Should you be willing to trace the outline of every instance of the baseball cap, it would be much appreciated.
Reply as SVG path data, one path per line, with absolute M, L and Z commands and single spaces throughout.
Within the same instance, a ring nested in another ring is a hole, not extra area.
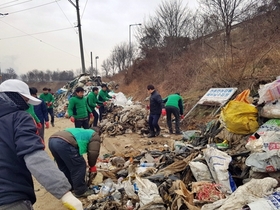
M 14 92 L 18 93 L 23 96 L 29 99 L 27 103 L 29 104 L 36 105 L 40 104 L 41 102 L 42 101 L 30 95 L 30 93 L 28 85 L 24 82 L 20 80 L 14 79 L 9 79 L 0 84 L 0 92 Z

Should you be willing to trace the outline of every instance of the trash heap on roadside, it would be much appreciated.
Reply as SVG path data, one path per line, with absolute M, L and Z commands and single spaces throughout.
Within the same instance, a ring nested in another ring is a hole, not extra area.
M 131 156 L 108 154 L 101 157 L 96 165 L 98 169 L 95 177 L 89 181 L 89 186 L 95 192 L 85 200 L 87 210 L 94 209 L 141 209 L 159 209 L 180 210 L 184 209 L 197 210 L 232 210 L 249 209 L 253 210 L 266 209 L 270 210 L 280 209 L 280 190 L 279 186 L 280 154 L 280 105 L 278 101 L 280 97 L 280 79 L 260 87 L 258 101 L 249 100 L 250 90 L 245 90 L 224 106 L 216 118 L 205 125 L 203 129 L 184 131 L 180 140 L 174 141 L 173 148 L 167 147 L 151 151 L 145 150 L 137 156 Z M 145 120 L 145 115 L 141 115 L 140 107 L 135 109 L 135 115 L 129 116 L 130 109 L 125 107 L 108 117 L 112 127 L 108 126 L 104 129 L 108 132 L 116 128 L 111 124 L 117 124 L 128 120 L 132 127 L 127 126 L 115 131 L 113 135 L 136 129 L 137 116 Z M 129 105 L 132 107 L 138 105 Z
M 103 83 L 100 76 L 95 76 L 97 77 L 90 76 L 87 74 L 81 74 L 81 75 L 72 80 L 72 81 L 68 82 L 54 94 L 54 112 L 56 117 L 64 117 L 67 111 L 68 101 L 69 99 L 75 91 L 76 87 L 83 87 L 85 91 L 85 96 L 87 96 L 90 92 L 94 86 L 101 88 L 101 84 L 103 84 Z M 112 90 L 118 88 L 118 84 L 117 84 L 113 81 L 111 81 L 107 83 L 104 83 Z

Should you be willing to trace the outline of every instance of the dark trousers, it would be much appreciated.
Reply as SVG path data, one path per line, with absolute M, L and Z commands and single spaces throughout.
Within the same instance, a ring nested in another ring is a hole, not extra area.
M 0 206 L 0 210 L 34 210 L 32 206 L 32 203 L 30 201 L 24 200 L 26 201 L 18 201 L 13 203 Z
M 94 109 L 92 113 L 94 117 L 94 120 L 92 125 L 95 127 L 97 126 L 98 121 L 99 117 L 97 112 L 96 112 Z
M 50 138 L 49 141 L 49 148 L 53 156 L 54 157 L 59 169 L 64 173 L 72 187 L 73 190 L 76 195 L 80 195 L 86 192 L 88 188 L 87 187 L 85 180 L 86 170 L 86 163 L 83 157 L 79 154 L 79 150 L 70 144 L 65 141 L 65 140 L 56 137 L 54 138 Z
M 47 110 L 48 112 L 51 117 L 51 123 L 54 123 L 54 115 L 53 108 L 47 108 Z
M 74 126 L 75 124 L 75 128 L 80 128 L 89 129 L 89 119 L 88 118 L 84 118 L 82 119 L 75 119 Z
M 160 130 L 160 128 L 158 124 L 158 121 L 160 117 L 160 114 L 156 115 L 151 115 L 150 113 L 148 122 L 149 124 L 151 134 L 155 134 L 155 132 L 159 132 Z
M 167 123 L 169 130 L 169 131 L 173 131 L 172 127 L 171 114 L 173 114 L 175 118 L 175 127 L 176 133 L 180 133 L 180 127 L 179 129 L 180 119 L 180 115 L 179 111 L 180 112 L 178 108 L 172 106 L 168 106 L 164 109 L 166 109 Z
M 99 119 L 100 123 L 102 120 L 102 116 L 105 111 L 105 106 L 103 105 L 101 105 L 99 109 Z

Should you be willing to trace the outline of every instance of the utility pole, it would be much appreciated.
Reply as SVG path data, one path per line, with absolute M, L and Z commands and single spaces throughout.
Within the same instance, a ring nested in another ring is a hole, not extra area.
M 67 0 L 76 8 L 77 15 L 77 19 L 78 23 L 77 25 L 79 33 L 79 37 L 80 49 L 81 59 L 82 69 L 82 73 L 85 74 L 85 66 L 84 55 L 83 46 L 82 35 L 81 24 L 80 17 L 79 4 L 79 0 L 76 0 L 76 6 L 71 0 Z
M 92 69 L 93 71 L 93 65 L 92 52 L 90 52 L 91 64 L 91 70 L 93 73 Z
M 99 59 L 99 56 L 97 56 L 95 57 L 96 63 L 96 78 L 98 74 L 97 65 L 97 59 Z

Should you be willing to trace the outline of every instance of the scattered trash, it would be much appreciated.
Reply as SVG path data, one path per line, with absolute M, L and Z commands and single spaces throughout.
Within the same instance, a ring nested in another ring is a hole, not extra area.
M 219 115 L 207 123 L 193 130 L 184 131 L 174 139 L 174 135 L 165 133 L 163 129 L 160 137 L 173 139 L 172 143 L 160 142 L 155 139 L 142 138 L 147 148 L 143 151 L 133 151 L 133 143 L 125 143 L 124 147 L 129 153 L 118 150 L 113 146 L 115 153 L 102 155 L 96 164 L 97 172 L 89 186 L 95 193 L 87 198 L 89 204 L 86 209 L 118 209 L 137 210 L 148 209 L 177 210 L 181 209 L 204 210 L 250 209 L 254 210 L 265 209 L 279 209 L 280 204 L 278 200 L 280 195 L 276 188 L 278 185 L 280 166 L 280 116 L 278 100 L 280 96 L 275 93 L 274 89 L 280 85 L 280 79 L 260 90 L 260 98 L 259 103 L 262 107 L 251 105 L 249 97 L 250 91 L 246 90 L 240 93 L 235 99 L 230 100 L 237 88 L 211 88 L 196 105 L 213 100 L 220 103 L 215 112 L 220 111 Z M 148 112 L 144 105 L 133 101 L 122 93 L 110 92 L 117 97 L 107 104 L 104 118 L 100 125 L 103 137 L 107 136 L 128 135 L 132 133 L 137 133 L 143 137 L 147 134 L 148 128 L 147 118 Z M 77 78 L 56 92 L 57 101 L 56 112 L 58 117 L 67 116 L 66 109 L 68 100 L 76 86 L 84 86 L 87 94 L 91 89 L 89 76 L 84 75 L 84 77 Z M 155 150 L 150 150 L 150 145 L 159 147 Z M 273 92 L 272 98 L 268 97 L 268 92 Z M 111 87 L 116 87 L 115 83 L 111 82 Z M 261 120 L 263 116 L 267 118 Z

